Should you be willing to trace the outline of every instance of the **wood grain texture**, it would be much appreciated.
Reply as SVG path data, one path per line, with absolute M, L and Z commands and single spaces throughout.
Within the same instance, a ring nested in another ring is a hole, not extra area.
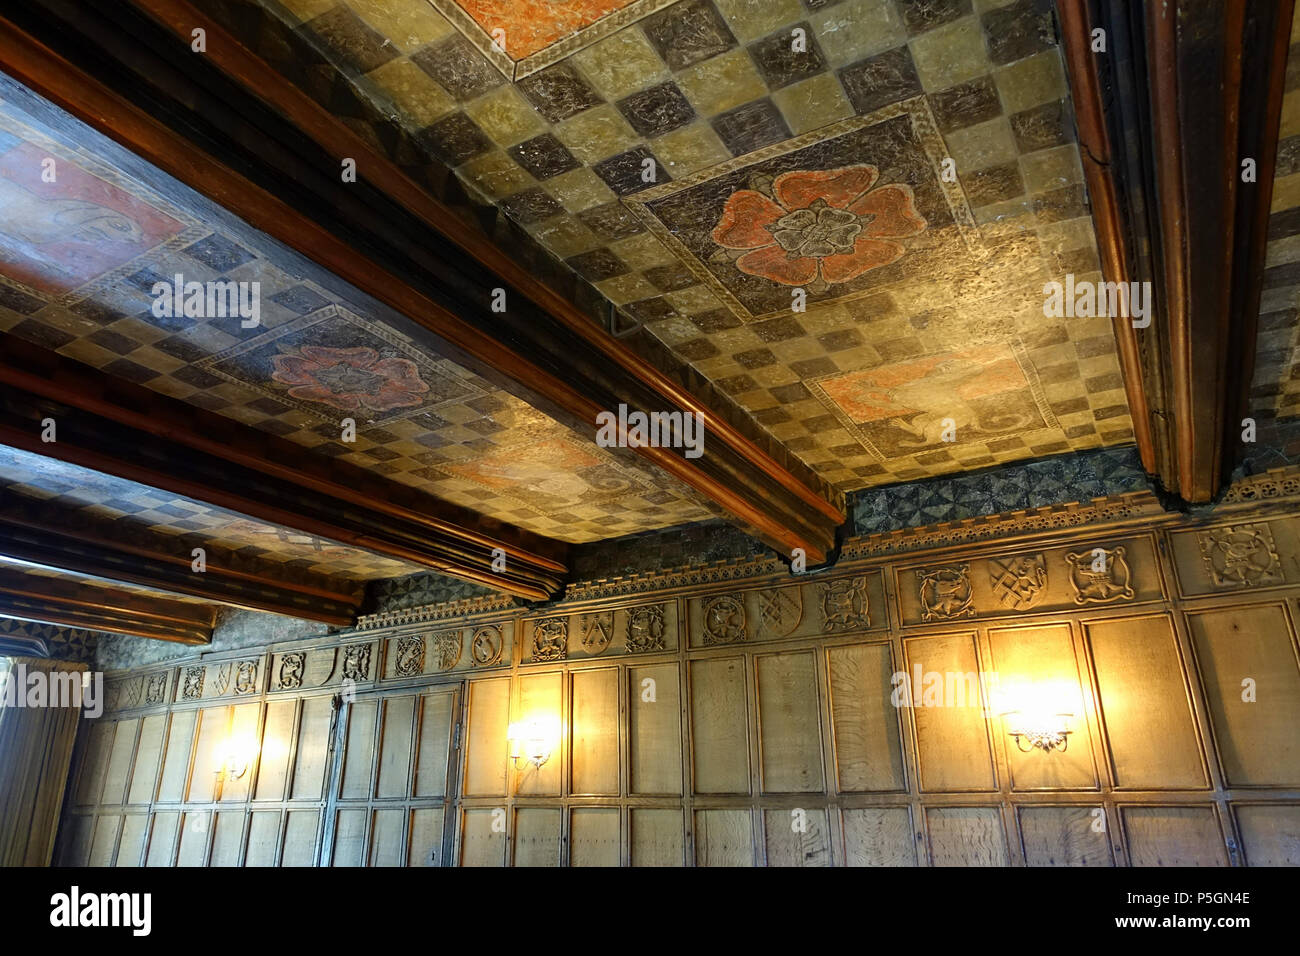
M 1300 807 L 1280 805 L 1237 805 L 1235 811 L 1247 865 L 1254 866 L 1300 866 Z
M 629 749 L 631 792 L 637 794 L 682 794 L 680 679 L 676 663 L 628 667 Z
M 697 793 L 748 793 L 750 789 L 747 702 L 744 659 L 740 658 L 718 658 L 694 661 L 690 665 L 694 788 Z
M 1283 605 L 1230 608 L 1187 615 L 1220 758 L 1227 783 L 1234 786 L 1300 787 L 1300 669 L 1297 665 L 1295 636 Z
M 618 808 L 585 807 L 572 809 L 570 819 L 570 867 L 617 867 L 620 862 L 620 812 Z
M 908 639 L 904 643 L 908 673 L 938 674 L 946 689 L 936 704 L 922 699 L 913 701 L 912 712 L 915 720 L 921 789 L 925 791 L 991 791 L 996 785 L 978 680 L 979 668 L 973 636 L 966 634 Z M 950 682 L 954 692 L 947 691 Z
M 618 795 L 619 789 L 619 671 L 613 667 L 574 673 L 572 680 L 572 705 L 571 728 L 572 752 L 572 792 L 578 794 Z
M 823 792 L 824 786 L 819 697 L 815 656 L 811 651 L 787 654 L 763 655 L 754 658 L 758 695 L 761 782 L 764 793 L 800 793 Z
M 684 851 L 685 847 L 682 810 L 677 809 L 633 808 L 630 812 L 631 866 L 679 867 L 684 865 Z
M 938 866 L 1005 866 L 1009 863 L 1000 810 L 995 807 L 946 807 L 926 809 L 932 865 Z
M 846 862 L 850 866 L 917 866 L 916 842 L 912 828 L 910 810 L 904 806 L 880 808 L 844 809 L 842 813 Z
M 1117 787 L 1125 789 L 1197 789 L 1207 785 L 1199 750 L 1198 737 L 1184 685 L 1184 673 L 1170 620 L 1162 615 L 1094 622 L 1086 627 L 1095 668 L 1100 707 L 1111 751 Z
M 695 817 L 696 865 L 708 867 L 753 867 L 753 851 L 752 815 L 749 809 L 731 810 L 696 810 Z
M 827 651 L 832 727 L 838 783 L 840 792 L 903 790 L 905 785 L 897 709 L 891 703 L 892 656 L 888 644 L 837 646 Z
M 1050 807 L 1021 807 L 1019 814 L 1022 841 L 1027 865 L 1052 867 L 1073 866 L 1114 866 L 1108 829 L 1109 821 L 1103 816 L 1099 817 L 1100 807 Z
M 1178 807 L 1123 807 L 1122 812 L 1131 866 L 1185 866 L 1208 867 L 1228 865 L 1224 841 L 1213 808 L 1208 806 Z

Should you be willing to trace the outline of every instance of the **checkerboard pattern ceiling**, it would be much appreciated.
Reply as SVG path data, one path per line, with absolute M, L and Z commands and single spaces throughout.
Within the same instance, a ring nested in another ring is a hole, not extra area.
M 1300 412 L 1300 324 L 1296 322 L 1300 296 L 1300 7 L 1297 7 L 1290 33 L 1291 46 L 1288 54 L 1283 103 L 1268 233 L 1260 309 L 1257 352 L 1251 395 L 1252 412 L 1263 426 L 1280 419 L 1295 419 Z M 1296 455 L 1294 442 L 1288 442 L 1287 454 Z
M 550 16 L 535 5 L 432 0 L 198 0 L 263 57 L 343 118 L 410 172 L 422 166 L 412 151 L 453 169 L 471 195 L 493 205 L 603 296 L 734 401 L 823 478 L 843 491 L 1057 453 L 1130 443 L 1133 437 L 1109 318 L 1045 319 L 1043 285 L 1051 280 L 1100 278 L 1061 56 L 1047 0 L 680 0 L 674 3 L 579 3 L 567 38 L 545 44 Z M 794 288 L 806 293 L 805 311 L 792 311 Z M 943 422 L 955 425 L 957 442 L 941 440 Z M 948 159 L 957 182 L 943 178 Z
M 313 453 L 347 461 L 474 511 L 562 540 L 582 542 L 714 517 L 715 509 L 688 488 L 618 449 L 607 450 L 456 364 L 428 352 L 354 301 L 329 291 L 287 264 L 268 239 L 250 230 L 212 229 L 199 209 L 180 206 L 0 102 L 0 205 L 0 328 L 106 372 L 295 442 Z M 154 285 L 179 275 L 187 282 L 259 283 L 260 323 L 245 329 L 239 315 L 215 318 L 155 314 Z M 161 531 L 220 534 L 231 531 L 229 516 L 217 517 L 158 493 L 113 496 L 119 517 L 135 517 Z M 250 523 L 231 544 L 279 551 L 286 561 L 320 559 L 321 551 L 308 539 Z M 335 549 L 328 560 L 335 573 L 379 577 L 411 572 L 412 566 Z M 42 161 L 49 156 L 57 161 L 57 183 L 41 182 Z M 355 422 L 355 442 L 343 439 L 346 419 Z
M 32 509 L 45 513 L 57 505 L 60 524 L 67 529 L 96 529 L 107 537 L 124 542 L 147 539 L 156 544 L 159 539 L 175 542 L 176 553 L 188 559 L 194 546 L 206 548 L 210 564 L 229 566 L 229 558 L 322 577 L 355 581 L 409 574 L 421 569 L 418 565 L 377 556 L 354 548 L 249 519 L 244 516 L 132 482 L 7 447 L 0 447 L 0 495 L 10 513 L 21 515 Z M 32 572 L 64 576 L 64 572 Z

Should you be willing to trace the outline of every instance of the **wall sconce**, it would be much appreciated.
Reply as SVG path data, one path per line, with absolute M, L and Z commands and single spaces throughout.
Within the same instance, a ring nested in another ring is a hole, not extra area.
M 1002 714 L 1009 733 L 1015 740 L 1018 748 L 1021 752 L 1030 753 L 1037 748 L 1049 753 L 1054 751 L 1065 752 L 1068 746 L 1068 736 L 1071 732 L 1068 721 L 1073 715 L 1069 713 L 1027 713 L 1020 711 L 1010 711 Z
M 240 740 L 230 739 L 226 744 L 223 751 L 219 751 L 219 759 L 215 773 L 231 780 L 238 779 L 244 776 L 252 762 L 257 750 L 256 744 L 247 740 Z
M 530 762 L 536 770 L 547 762 L 559 737 L 557 720 L 551 719 L 531 719 L 531 720 L 510 724 L 508 731 L 509 754 L 515 768 L 519 770 L 521 759 Z

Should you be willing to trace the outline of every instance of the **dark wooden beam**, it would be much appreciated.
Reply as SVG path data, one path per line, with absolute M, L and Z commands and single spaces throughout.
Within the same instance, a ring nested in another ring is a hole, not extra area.
M 163 539 L 149 546 L 134 540 L 127 542 L 81 528 L 74 529 L 52 521 L 37 507 L 14 507 L 11 500 L 0 499 L 0 557 L 117 582 L 132 584 L 167 593 L 187 595 L 214 602 L 342 626 L 353 624 L 362 600 L 361 588 L 352 592 L 282 580 L 225 567 L 210 559 L 204 572 L 193 571 L 190 553 L 180 554 Z
M 564 573 L 563 546 L 438 500 L 344 462 L 314 455 L 289 441 L 104 373 L 8 334 L 0 334 L 0 443 L 124 478 L 309 534 L 402 560 L 534 600 L 549 598 L 561 587 Z M 40 423 L 47 416 L 56 422 L 57 441 L 42 442 Z M 492 571 L 493 548 L 504 551 L 505 570 Z
M 117 588 L 88 585 L 77 580 L 29 573 L 14 569 L 0 568 L 0 617 L 4 617 L 112 633 L 118 633 L 188 644 L 204 644 L 210 641 L 216 610 L 209 605 L 165 599 L 161 596 Z
M 1133 5 L 1126 0 L 1058 0 L 1058 10 L 1106 279 L 1151 282 L 1156 302 L 1151 327 L 1142 330 L 1116 329 L 1142 460 L 1167 489 L 1191 504 L 1211 501 L 1221 492 L 1241 452 L 1241 433 L 1257 346 L 1256 330 L 1293 0 L 1174 0 Z M 1093 30 L 1103 30 L 1105 52 L 1092 50 Z M 1253 162 L 1253 180 L 1242 179 L 1245 160 Z
M 687 459 L 683 449 L 642 447 L 636 453 L 717 503 L 741 525 L 783 553 L 802 547 L 813 564 L 828 557 L 845 516 L 839 497 L 800 466 L 781 462 L 684 387 L 634 354 L 420 187 L 330 115 L 189 6 L 150 4 L 165 26 L 124 6 L 113 11 L 55 0 L 41 0 L 0 20 L 0 69 L 148 161 L 412 320 L 437 351 L 495 380 L 507 380 L 519 396 L 594 437 L 597 414 L 625 406 L 646 411 L 690 411 L 702 417 L 706 435 L 704 456 Z M 340 156 L 355 157 L 363 173 L 353 185 L 339 181 Z M 208 56 L 190 55 L 190 31 L 199 24 L 208 30 Z M 510 307 L 504 314 L 489 309 L 494 288 L 506 288 Z

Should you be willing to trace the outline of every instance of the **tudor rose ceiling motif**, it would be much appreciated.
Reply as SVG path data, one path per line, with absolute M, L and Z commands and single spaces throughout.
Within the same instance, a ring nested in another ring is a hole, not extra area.
M 332 83 L 307 90 L 324 102 L 339 102 L 339 88 L 352 86 L 371 112 L 347 117 L 355 129 L 372 123 L 375 144 L 394 141 L 381 127 L 395 114 L 412 139 L 642 327 L 734 400 L 823 478 L 844 490 L 1133 441 L 1109 317 L 1049 319 L 1043 315 L 1043 285 L 1072 272 L 1080 280 L 1100 278 L 1063 68 L 1048 3 L 1035 0 L 686 0 L 664 4 L 514 4 L 469 0 L 292 0 L 277 4 L 199 0 L 233 29 L 289 77 L 302 67 L 285 35 L 306 39 L 338 71 Z M 505 52 L 491 47 L 490 34 L 505 30 Z M 945 419 L 956 427 L 956 442 L 941 440 Z M 792 309 L 794 289 L 804 292 L 803 311 Z M 571 33 L 550 40 L 561 20 Z
M 129 176 L 111 158 L 113 149 L 87 130 L 84 143 L 73 143 L 10 102 L 0 106 L 0 328 L 101 370 L 298 443 L 311 453 L 340 458 L 453 503 L 563 541 L 587 541 L 712 517 L 712 507 L 673 479 L 603 449 L 478 376 L 422 348 L 371 312 L 366 299 L 349 300 L 326 290 L 318 274 L 249 228 L 219 228 L 200 199 L 191 207 Z M 144 511 L 155 529 L 232 535 L 231 546 L 277 550 L 285 560 L 327 560 L 337 575 L 377 577 L 410 572 L 410 566 L 322 546 L 254 522 L 195 515 L 195 505 L 137 487 L 136 493 L 106 492 L 119 519 Z M 259 324 L 246 329 L 241 318 L 158 314 L 152 289 L 180 274 L 186 280 L 259 283 Z M 35 473 L 8 477 L 35 490 L 42 486 Z M 356 424 L 355 442 L 343 440 L 343 426 L 349 418 Z M 90 472 L 84 474 L 87 487 L 98 487 Z M 59 478 L 67 492 L 76 484 Z

